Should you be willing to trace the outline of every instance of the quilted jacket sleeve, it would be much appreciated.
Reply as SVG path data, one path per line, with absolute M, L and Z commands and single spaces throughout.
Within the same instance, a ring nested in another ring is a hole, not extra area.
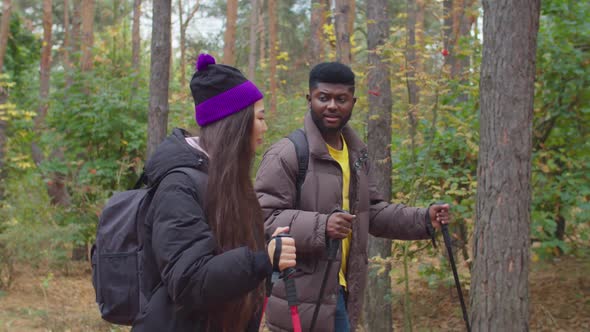
M 285 138 L 272 146 L 264 155 L 256 177 L 255 190 L 264 214 L 266 235 L 270 236 L 277 227 L 290 226 L 290 235 L 294 238 L 298 253 L 319 253 L 325 251 L 325 232 L 328 215 L 310 211 L 299 210 L 295 208 L 296 200 L 296 194 L 297 158 L 293 144 Z

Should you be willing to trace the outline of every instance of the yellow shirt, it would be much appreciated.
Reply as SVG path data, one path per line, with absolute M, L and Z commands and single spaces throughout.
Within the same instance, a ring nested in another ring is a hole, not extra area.
M 338 162 L 342 170 L 343 177 L 342 194 L 342 209 L 348 211 L 349 209 L 349 195 L 350 173 L 350 165 L 347 144 L 342 136 L 343 147 L 342 150 L 336 150 L 327 144 L 328 150 L 333 159 Z M 347 286 L 346 277 L 348 254 L 349 256 L 350 245 L 352 237 L 352 231 L 348 236 L 348 237 L 342 240 L 342 257 L 341 268 L 339 272 L 339 282 L 345 289 Z

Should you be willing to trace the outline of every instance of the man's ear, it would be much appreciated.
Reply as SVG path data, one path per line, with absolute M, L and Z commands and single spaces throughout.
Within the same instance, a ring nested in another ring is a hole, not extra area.
M 308 105 L 309 108 L 311 108 L 311 96 L 308 94 L 306 94 L 306 98 Z
M 355 105 L 357 101 L 357 97 L 353 97 L 353 107 Z

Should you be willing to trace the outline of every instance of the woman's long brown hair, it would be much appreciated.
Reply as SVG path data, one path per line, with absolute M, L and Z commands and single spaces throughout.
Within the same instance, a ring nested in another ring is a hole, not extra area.
M 252 148 L 251 141 L 255 115 L 253 105 L 245 109 L 202 128 L 201 133 L 201 144 L 209 156 L 209 175 L 206 199 L 206 213 L 208 222 L 215 236 L 221 252 L 239 247 L 246 246 L 255 251 L 265 250 L 262 212 L 254 191 L 250 176 L 255 152 Z M 219 307 L 213 308 L 209 313 L 209 328 L 218 331 L 244 331 L 263 300 L 263 290 L 262 285 L 254 291 Z

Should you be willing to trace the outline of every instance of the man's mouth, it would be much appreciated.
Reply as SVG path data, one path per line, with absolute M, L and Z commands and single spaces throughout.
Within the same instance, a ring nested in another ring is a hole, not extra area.
M 340 117 L 336 115 L 332 115 L 328 114 L 327 115 L 323 115 L 324 120 L 328 123 L 333 124 L 338 123 L 340 121 Z

